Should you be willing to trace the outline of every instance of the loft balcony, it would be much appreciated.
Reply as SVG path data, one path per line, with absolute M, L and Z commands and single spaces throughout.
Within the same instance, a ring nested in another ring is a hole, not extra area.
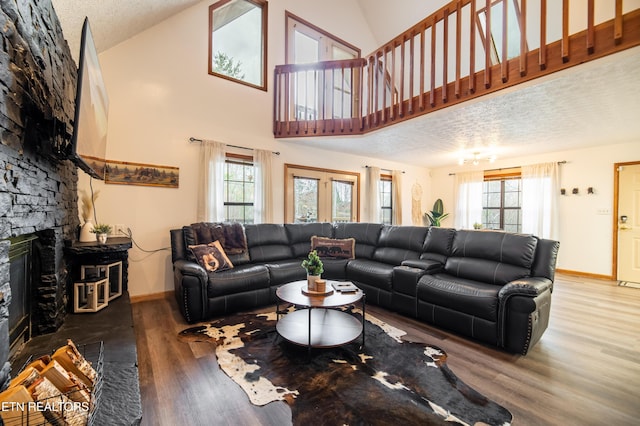
M 361 135 L 435 111 L 640 45 L 640 10 L 633 1 L 557 0 L 460 0 L 451 2 L 364 58 L 276 66 L 274 76 L 274 114 L 273 131 L 276 138 L 315 136 Z

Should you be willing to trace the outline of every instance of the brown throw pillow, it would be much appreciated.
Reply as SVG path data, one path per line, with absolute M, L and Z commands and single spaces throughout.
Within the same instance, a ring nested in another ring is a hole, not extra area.
M 312 236 L 311 241 L 311 250 L 316 250 L 320 258 L 336 258 L 353 259 L 355 254 L 355 238 L 339 239 L 334 239 L 316 236 Z
M 219 241 L 215 241 L 209 244 L 193 245 L 189 246 L 189 248 L 193 253 L 198 263 L 209 272 L 217 272 L 233 268 L 234 266 L 227 256 Z

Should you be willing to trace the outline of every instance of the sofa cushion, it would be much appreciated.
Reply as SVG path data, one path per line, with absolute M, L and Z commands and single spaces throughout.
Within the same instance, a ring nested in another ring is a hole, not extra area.
M 380 233 L 384 225 L 380 224 L 366 223 L 348 223 L 337 223 L 334 232 L 334 237 L 339 239 L 354 238 L 356 242 L 355 253 L 355 257 L 358 259 L 371 259 L 377 244 Z
M 270 286 L 276 286 L 295 281 L 306 279 L 307 274 L 305 270 L 301 265 L 301 260 L 297 259 L 287 259 L 266 263 L 265 266 L 269 269 L 270 282 Z
M 453 241 L 452 253 L 445 263 L 445 271 L 454 276 L 497 285 L 503 285 L 514 280 L 530 276 L 538 240 L 534 236 L 488 231 L 457 231 Z
M 444 264 L 447 257 L 451 255 L 451 252 L 453 243 L 453 239 L 456 233 L 455 229 L 450 228 L 430 227 L 423 245 L 421 259 L 434 260 Z
M 212 272 L 208 273 L 207 297 L 211 298 L 219 296 L 228 295 L 259 289 L 269 288 L 270 279 L 268 269 L 263 265 L 256 265 L 246 264 L 235 268 L 219 272 Z
M 347 265 L 347 279 L 352 281 L 364 283 L 377 288 L 391 291 L 394 266 L 389 264 L 367 259 L 353 259 Z
M 296 223 L 294 224 L 285 224 L 286 233 L 293 252 L 293 257 L 299 258 L 306 257 L 311 250 L 311 237 L 313 236 L 332 237 L 333 227 L 331 223 Z
M 252 263 L 262 263 L 266 262 L 293 258 L 292 248 L 291 248 L 284 225 L 280 224 L 253 224 L 244 226 L 246 234 L 250 257 Z
M 203 222 L 198 222 L 182 228 L 184 240 L 187 247 L 191 245 L 207 244 L 214 241 L 220 241 L 227 255 L 234 265 L 244 264 L 249 262 L 249 253 L 247 247 L 247 243 L 243 225 L 235 222 L 221 222 L 217 223 Z M 187 252 L 185 257 L 189 260 L 196 261 L 191 252 Z
M 386 226 L 381 230 L 378 242 L 373 254 L 373 259 L 385 263 L 396 266 L 401 264 L 403 260 L 412 259 L 418 259 L 425 239 L 428 228 L 413 226 Z
M 311 236 L 311 250 L 315 250 L 320 258 L 336 258 L 353 259 L 355 255 L 355 239 L 353 238 L 340 239 Z
M 451 256 L 461 257 L 486 259 L 522 267 L 527 269 L 531 269 L 534 260 L 537 243 L 537 238 L 530 235 L 516 234 L 492 231 L 479 231 L 461 230 L 456 232 L 453 241 Z
M 498 293 L 501 287 L 482 282 L 455 277 L 447 274 L 423 275 L 418 282 L 417 298 L 434 305 L 443 307 L 477 317 L 492 321 L 497 321 L 498 311 Z
M 234 266 L 227 256 L 219 241 L 215 241 L 208 244 L 193 245 L 189 246 L 189 250 L 193 253 L 195 259 L 206 271 L 211 272 L 223 271 L 228 269 L 232 269 Z

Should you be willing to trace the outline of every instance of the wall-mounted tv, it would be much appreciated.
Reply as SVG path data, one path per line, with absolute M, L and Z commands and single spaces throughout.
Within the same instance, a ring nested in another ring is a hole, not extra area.
M 72 160 L 84 171 L 91 176 L 98 179 L 104 179 L 106 151 L 108 112 L 109 102 L 97 53 L 91 31 L 88 18 L 85 18 L 82 31 L 77 78 L 77 87 L 75 103 L 75 111 L 74 128 L 72 140 Z

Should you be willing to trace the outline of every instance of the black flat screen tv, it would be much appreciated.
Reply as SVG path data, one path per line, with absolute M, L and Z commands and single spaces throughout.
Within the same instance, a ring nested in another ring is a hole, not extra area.
M 72 141 L 72 159 L 77 166 L 92 177 L 103 180 L 105 175 L 108 113 L 109 102 L 97 53 L 91 31 L 88 18 L 85 18 L 82 31 L 77 78 L 77 88 L 75 102 L 75 114 Z

